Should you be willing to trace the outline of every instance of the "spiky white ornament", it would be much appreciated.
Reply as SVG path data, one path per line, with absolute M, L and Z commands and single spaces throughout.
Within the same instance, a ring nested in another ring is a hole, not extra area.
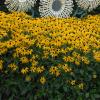
M 36 1 L 37 0 L 5 0 L 6 7 L 7 7 L 9 11 L 22 11 L 26 12 L 30 9 L 32 8 L 30 7 L 34 7 L 34 5 Z
M 40 4 L 39 9 L 40 15 L 43 17 L 51 16 L 52 17 L 57 17 L 62 18 L 69 17 L 73 10 L 73 0 L 40 0 Z
M 90 12 L 91 11 L 100 5 L 100 0 L 76 0 L 78 6 L 84 9 L 84 10 L 88 10 Z

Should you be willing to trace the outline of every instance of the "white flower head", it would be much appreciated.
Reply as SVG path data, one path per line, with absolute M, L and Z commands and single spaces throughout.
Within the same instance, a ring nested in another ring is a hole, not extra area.
M 100 5 L 100 0 L 76 0 L 78 6 L 84 9 L 84 10 L 88 10 L 90 12 L 91 11 Z
M 34 7 L 34 5 L 36 1 L 37 0 L 5 0 L 5 3 L 9 11 L 26 11 L 26 12 L 30 9 L 32 8 L 30 7 Z
M 73 10 L 73 0 L 40 0 L 40 8 L 39 6 L 40 15 L 43 17 L 51 16 L 52 17 L 57 17 L 62 18 L 69 17 Z

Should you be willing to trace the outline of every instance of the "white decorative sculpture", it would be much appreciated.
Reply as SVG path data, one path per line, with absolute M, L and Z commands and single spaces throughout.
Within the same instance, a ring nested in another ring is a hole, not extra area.
M 51 16 L 56 17 L 61 17 L 59 18 L 65 17 L 69 17 L 73 10 L 73 0 L 40 0 L 40 4 L 39 9 L 40 15 L 43 17 Z
M 90 12 L 91 11 L 100 5 L 100 0 L 76 0 L 78 6 L 84 9 L 84 10 L 88 10 Z

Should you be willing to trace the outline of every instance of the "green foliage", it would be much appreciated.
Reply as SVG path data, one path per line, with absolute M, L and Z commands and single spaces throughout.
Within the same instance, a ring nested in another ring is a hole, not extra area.
M 99 79 L 94 81 L 94 83 L 90 85 L 91 84 L 87 82 L 88 88 L 87 86 L 85 90 L 79 90 L 77 87 L 73 88 L 64 81 L 64 77 L 58 79 L 59 80 L 54 80 L 50 79 L 50 80 L 46 85 L 42 86 L 37 86 L 37 84 L 32 84 L 32 82 L 26 82 L 23 78 L 18 75 L 14 76 L 13 74 L 11 75 L 2 75 L 4 74 L 0 75 L 0 100 L 41 100 L 39 99 L 44 100 L 75 100 L 73 99 L 78 100 L 98 100 L 100 97 L 100 84 Z M 61 79 L 63 78 L 63 80 Z M 90 82 L 92 82 L 91 80 Z

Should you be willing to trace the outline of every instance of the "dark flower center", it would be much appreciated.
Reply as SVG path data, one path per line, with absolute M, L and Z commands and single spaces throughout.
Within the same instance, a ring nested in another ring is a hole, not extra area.
M 61 8 L 62 4 L 60 0 L 55 0 L 52 5 L 52 9 L 55 11 L 59 11 Z

